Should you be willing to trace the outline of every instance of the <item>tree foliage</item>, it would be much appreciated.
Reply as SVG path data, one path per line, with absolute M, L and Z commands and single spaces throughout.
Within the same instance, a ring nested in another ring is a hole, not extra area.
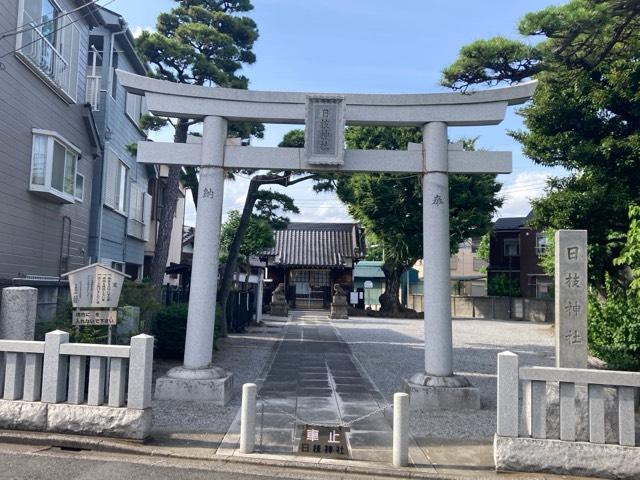
M 372 174 L 357 174 L 337 177 L 336 191 L 340 199 L 347 205 L 350 215 L 363 225 L 368 234 L 373 236 L 384 249 L 384 271 L 387 284 L 386 291 L 381 297 L 381 309 L 394 313 L 402 308 L 397 297 L 401 274 L 423 256 L 422 203 L 422 189 L 421 176 L 416 175 L 376 173 Z M 466 238 L 483 235 L 490 227 L 492 215 L 502 202 L 496 195 L 500 188 L 495 179 L 495 175 L 450 175 L 451 253 L 455 252 L 459 243 Z M 398 150 L 406 149 L 409 142 L 422 143 L 422 134 L 419 128 L 351 127 L 346 130 L 345 137 L 348 148 L 357 149 L 375 149 Z M 473 141 L 465 141 L 466 149 L 473 149 Z
M 544 197 L 533 202 L 534 212 L 533 225 L 539 229 L 589 229 L 591 282 L 603 287 L 606 272 L 617 278 L 621 271 L 612 263 L 622 247 L 619 239 L 629 225 L 625 207 L 631 202 L 640 202 L 640 63 L 640 3 L 636 0 L 572 0 L 560 6 L 552 6 L 525 16 L 518 25 L 520 34 L 527 37 L 526 41 L 512 40 L 499 37 L 477 41 L 463 48 L 457 60 L 444 70 L 442 84 L 464 91 L 476 84 L 514 83 L 533 78 L 540 81 L 532 102 L 521 111 L 527 130 L 510 133 L 522 146 L 526 155 L 539 165 L 564 167 L 570 172 L 569 177 L 550 179 Z
M 254 8 L 249 0 L 176 0 L 177 6 L 169 11 L 159 15 L 155 31 L 144 31 L 136 43 L 138 51 L 149 66 L 149 76 L 173 82 L 203 86 L 216 86 L 246 89 L 249 81 L 241 72 L 244 65 L 255 63 L 256 58 L 252 50 L 258 35 L 256 23 L 244 14 Z M 177 199 L 180 193 L 180 182 L 183 171 L 180 166 L 170 166 L 166 183 L 165 204 L 159 223 L 156 245 L 151 267 L 151 279 L 156 286 L 160 286 L 163 281 Z M 174 143 L 186 143 L 190 127 L 200 121 L 196 119 L 181 118 L 173 121 L 145 116 L 142 123 L 144 128 L 157 130 L 169 121 L 175 129 Z M 250 134 L 261 135 L 263 129 L 261 125 L 238 124 L 229 126 L 230 134 L 247 138 Z M 188 167 L 183 180 L 191 184 L 192 190 L 197 194 L 196 168 Z
M 606 362 L 610 368 L 629 370 L 640 370 L 640 206 L 630 204 L 629 209 L 630 226 L 624 238 L 624 246 L 619 257 L 615 259 L 614 263 L 625 269 L 625 278 L 616 282 L 608 277 L 605 285 L 605 295 L 597 295 L 592 291 L 589 300 L 589 346 L 594 354 Z
M 487 294 L 490 296 L 520 296 L 521 294 L 519 281 L 513 278 L 511 278 L 506 274 L 501 273 L 491 277 L 488 282 L 487 289 Z
M 266 219 L 253 215 L 250 221 L 240 247 L 238 262 L 245 263 L 251 255 L 256 255 L 261 251 L 274 245 L 273 230 L 270 224 Z M 223 263 L 227 261 L 230 247 L 236 232 L 239 227 L 241 216 L 239 211 L 235 210 L 228 211 L 227 221 L 223 223 L 221 230 L 220 251 L 220 259 Z

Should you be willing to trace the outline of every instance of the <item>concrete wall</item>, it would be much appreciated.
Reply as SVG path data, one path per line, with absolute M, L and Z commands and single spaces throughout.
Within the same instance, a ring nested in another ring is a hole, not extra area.
M 80 31 L 80 43 L 77 97 L 78 103 L 69 105 L 12 54 L 1 59 L 6 68 L 1 72 L 0 91 L 0 203 L 0 279 L 9 279 L 22 275 L 38 275 L 57 276 L 59 272 L 60 247 L 63 240 L 63 216 L 71 218 L 69 260 L 64 270 L 77 268 L 87 263 L 91 188 L 94 162 L 93 151 L 83 119 L 86 79 L 86 64 L 89 26 L 79 15 L 76 24 Z M 83 157 L 78 161 L 78 170 L 85 178 L 84 202 L 64 205 L 48 201 L 29 191 L 33 128 L 55 131 L 80 148 Z M 17 28 L 18 0 L 3 0 L 0 4 L 0 31 L 5 32 Z M 3 52 L 15 47 L 14 36 L 3 40 Z M 76 7 L 74 2 L 62 0 L 59 5 L 66 10 Z
M 452 296 L 452 316 L 456 318 L 475 318 L 520 320 L 536 322 L 543 322 L 550 323 L 554 321 L 554 304 L 552 299 L 538 299 L 513 297 L 509 303 L 509 297 L 480 297 Z

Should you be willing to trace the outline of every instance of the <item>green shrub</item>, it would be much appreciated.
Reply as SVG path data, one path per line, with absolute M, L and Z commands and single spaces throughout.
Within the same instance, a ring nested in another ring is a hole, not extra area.
M 498 274 L 491 277 L 488 282 L 488 296 L 519 296 L 521 295 L 519 284 L 515 279 L 511 279 L 505 274 Z
M 594 295 L 590 295 L 588 321 L 589 348 L 592 354 L 606 362 L 609 369 L 630 370 L 640 370 L 640 298 L 634 290 L 617 288 L 608 282 L 606 288 L 606 300 L 600 300 Z
M 152 326 L 146 324 L 152 320 L 154 314 L 162 308 L 162 304 L 158 301 L 158 291 L 148 278 L 141 282 L 136 282 L 129 280 L 125 280 L 119 301 L 119 307 L 128 306 L 135 306 L 140 308 L 140 323 L 137 328 L 139 332 L 152 331 Z
M 59 296 L 57 302 L 57 306 L 56 315 L 53 321 L 37 326 L 36 339 L 43 340 L 46 333 L 55 330 L 61 330 L 70 333 L 70 342 L 77 343 L 89 343 L 106 344 L 108 337 L 108 326 L 72 326 L 72 315 L 73 309 L 71 301 L 67 296 Z
M 184 346 L 185 340 L 188 309 L 188 303 L 175 303 L 157 312 L 153 324 L 153 334 L 156 340 L 156 353 L 157 357 L 165 359 L 182 359 L 184 355 Z M 218 305 L 216 309 L 215 338 L 217 339 L 219 335 L 220 308 Z

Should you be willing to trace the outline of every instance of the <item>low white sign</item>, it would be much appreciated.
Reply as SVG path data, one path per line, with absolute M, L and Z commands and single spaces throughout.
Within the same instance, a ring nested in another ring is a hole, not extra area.
M 74 308 L 114 308 L 118 306 L 119 299 L 123 283 L 128 276 L 123 273 L 97 263 L 92 265 L 69 272 L 63 275 L 68 277 L 70 287 L 72 304 Z
M 117 325 L 117 310 L 73 310 L 72 325 Z

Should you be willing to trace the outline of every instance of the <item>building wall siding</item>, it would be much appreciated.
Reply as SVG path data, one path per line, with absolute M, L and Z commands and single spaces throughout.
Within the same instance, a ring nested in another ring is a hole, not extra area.
M 68 217 L 71 221 L 69 270 L 84 265 L 87 260 L 91 189 L 93 170 L 93 152 L 83 119 L 87 49 L 89 26 L 81 17 L 75 24 L 80 31 L 78 103 L 69 105 L 56 94 L 38 77 L 12 54 L 1 59 L 6 68 L 1 74 L 0 93 L 0 191 L 0 278 L 9 279 L 21 275 L 58 275 L 60 253 L 63 231 L 63 218 Z M 46 200 L 29 191 L 33 128 L 55 131 L 80 148 L 83 157 L 78 161 L 78 170 L 85 178 L 84 202 L 67 205 L 60 205 Z M 15 29 L 17 25 L 18 0 L 5 0 L 0 3 L 0 32 Z M 5 52 L 15 49 L 15 36 L 1 40 L 0 51 Z M 60 1 L 63 10 L 73 9 L 70 1 Z
M 135 158 L 127 150 L 127 145 L 136 143 L 146 138 L 130 118 L 126 114 L 126 92 L 122 86 L 118 86 L 115 100 L 111 95 L 108 66 L 109 62 L 111 33 L 108 29 L 101 27 L 93 30 L 91 35 L 103 35 L 104 41 L 103 68 L 98 70 L 102 72 L 100 110 L 95 114 L 100 134 L 104 141 L 104 154 L 100 161 L 100 171 L 105 157 L 109 159 L 109 150 L 128 166 L 128 181 L 126 207 L 127 216 L 129 211 L 130 187 L 132 183 L 138 183 L 146 192 L 149 178 L 145 166 L 137 163 Z M 102 195 L 97 194 L 93 215 L 95 219 L 94 237 L 100 236 L 99 260 L 108 259 L 142 265 L 144 261 L 144 241 L 127 235 L 127 218 L 104 205 Z M 128 71 L 135 71 L 130 61 L 124 54 L 122 48 L 119 44 L 119 35 L 116 39 L 116 49 L 119 53 L 118 68 Z M 97 239 L 92 242 L 92 257 L 98 257 Z M 95 189 L 103 188 L 97 180 L 94 184 Z M 100 209 L 102 209 L 102 224 L 100 229 Z

